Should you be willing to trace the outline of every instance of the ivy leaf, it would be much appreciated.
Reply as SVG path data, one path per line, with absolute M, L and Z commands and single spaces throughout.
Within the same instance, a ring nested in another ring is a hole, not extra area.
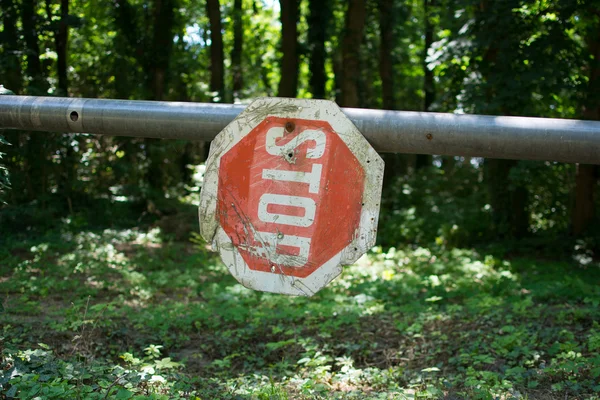
M 130 391 L 125 389 L 120 389 L 117 393 L 115 397 L 115 399 L 121 400 L 130 399 L 133 395 L 134 394 Z
M 157 360 L 155 363 L 156 368 L 159 369 L 171 369 L 181 367 L 183 364 L 172 361 L 170 357 L 166 358 L 161 359 L 163 360 Z
M 13 385 L 5 394 L 7 398 L 12 398 L 16 397 L 17 391 L 17 386 L 15 386 Z

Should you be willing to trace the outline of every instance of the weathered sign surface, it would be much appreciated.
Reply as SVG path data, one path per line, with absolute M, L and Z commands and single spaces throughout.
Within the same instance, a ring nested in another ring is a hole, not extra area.
M 200 207 L 200 227 L 203 237 L 220 252 L 222 259 L 236 279 L 246 287 L 262 291 L 311 296 L 341 273 L 341 265 L 351 264 L 375 244 L 384 162 L 333 101 L 266 98 L 254 101 L 212 141 L 205 175 Z

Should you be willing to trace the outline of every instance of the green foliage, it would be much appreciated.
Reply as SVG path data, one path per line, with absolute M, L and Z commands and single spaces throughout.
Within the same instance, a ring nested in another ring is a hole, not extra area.
M 584 79 L 581 54 L 585 51 L 579 36 L 584 25 L 575 23 L 586 10 L 584 6 L 575 3 L 545 2 L 529 2 L 514 0 L 481 4 L 462 0 L 442 13 L 441 24 L 445 29 L 440 36 L 440 41 L 433 46 L 437 50 L 430 55 L 429 62 L 443 82 L 444 93 L 441 100 L 446 106 L 466 112 L 499 115 L 514 115 L 560 117 L 577 117 L 581 86 Z M 557 64 L 561 66 L 560 71 L 556 69 Z
M 588 93 L 590 52 L 588 40 L 598 28 L 598 21 L 582 2 L 508 0 L 481 4 L 466 0 L 443 0 L 429 3 L 426 14 L 423 1 L 392 2 L 394 43 L 390 45 L 396 106 L 405 110 L 422 110 L 425 101 L 424 78 L 427 69 L 435 75 L 431 111 L 464 112 L 578 118 L 596 91 Z M 233 0 L 220 0 L 225 60 L 225 95 L 220 100 L 211 92 L 210 25 L 203 2 L 192 0 L 149 2 L 138 0 L 121 1 L 118 7 L 109 1 L 69 1 L 68 67 L 68 95 L 76 97 L 171 100 L 176 101 L 231 101 L 246 103 L 259 96 L 273 96 L 280 78 L 280 21 L 277 2 L 242 0 L 243 47 L 242 52 L 243 88 L 232 98 Z M 192 172 L 205 158 L 208 144 L 61 134 L 41 136 L 30 132 L 6 132 L 6 137 L 11 144 L 2 160 L 12 177 L 11 207 L 3 209 L 0 220 L 15 231 L 42 229 L 54 218 L 83 213 L 100 199 L 135 202 L 154 216 L 172 213 L 167 200 L 197 196 L 200 187 L 193 183 Z M 505 220 L 498 222 L 494 196 L 487 193 L 494 184 L 481 160 L 451 160 L 460 167 L 454 172 L 439 163 L 424 171 L 409 166 L 398 172 L 403 178 L 385 188 L 382 244 L 442 242 L 454 247 L 476 244 L 510 231 Z M 59 3 L 35 4 L 34 30 L 24 31 L 21 1 L 10 1 L 1 24 L 7 41 L 0 44 L 0 74 L 12 81 L 2 82 L 21 94 L 58 94 L 58 28 L 63 21 Z M 521 163 L 509 169 L 509 188 L 496 184 L 495 194 L 525 187 L 528 195 L 521 207 L 526 209 L 527 233 L 545 237 L 570 234 L 575 172 L 571 164 L 549 163 Z M 359 50 L 361 74 L 352 78 L 359 87 L 361 107 L 382 108 L 381 50 L 381 17 L 378 2 L 367 2 L 363 45 Z M 343 68 L 341 51 L 347 7 L 346 2 L 330 1 L 331 16 L 325 29 L 326 98 L 339 99 Z M 310 56 L 308 2 L 301 2 L 298 24 L 299 60 L 299 97 L 311 98 L 309 60 Z M 425 19 L 433 26 L 433 46 L 425 49 Z M 6 169 L 0 169 L 0 191 L 6 190 Z M 596 232 L 591 228 L 585 243 L 598 242 Z M 39 72 L 31 69 L 39 52 Z
M 487 163 L 480 159 L 437 157 L 424 168 L 411 156 L 400 157 L 398 173 L 385 188 L 379 230 L 380 244 L 312 300 L 251 292 L 238 285 L 197 234 L 187 243 L 197 217 L 196 208 L 178 201 L 197 202 L 206 144 L 198 143 L 8 131 L 0 139 L 0 165 L 0 197 L 5 196 L 11 169 L 11 202 L 0 210 L 0 398 L 221 398 L 296 399 L 333 398 L 599 398 L 600 342 L 597 250 L 600 246 L 597 223 L 579 240 L 568 238 L 574 199 L 575 167 L 564 163 L 522 162 L 511 165 L 495 188 Z M 3 2 L 0 74 L 18 94 L 65 95 L 59 85 L 58 26 L 68 23 L 68 95 L 75 97 L 249 102 L 255 97 L 273 95 L 281 78 L 280 19 L 276 2 L 242 0 L 244 86 L 233 100 L 230 55 L 233 48 L 233 0 L 221 1 L 226 87 L 223 99 L 211 91 L 210 26 L 203 1 L 187 0 L 152 2 L 133 0 L 112 2 L 72 0 L 64 22 L 58 2 Z M 579 118 L 600 91 L 590 88 L 590 38 L 597 37 L 598 19 L 589 2 L 431 0 L 426 14 L 422 1 L 394 2 L 392 59 L 395 103 L 403 110 L 423 110 L 426 68 L 434 73 L 435 111 Z M 354 80 L 359 88 L 361 107 L 382 107 L 381 20 L 377 2 L 367 2 L 359 76 L 343 77 L 342 43 L 348 3 L 330 1 L 332 15 L 327 24 L 325 98 L 339 99 L 342 78 Z M 511 232 L 494 219 L 495 194 L 513 193 L 517 187 L 526 189 L 527 239 L 498 238 L 498 232 Z M 299 59 L 299 97 L 311 98 L 307 6 L 303 1 L 298 22 Z M 425 49 L 425 19 L 434 26 L 434 46 Z
M 215 255 L 207 252 L 205 243 L 174 242 L 158 229 L 109 229 L 90 231 L 65 224 L 41 236 L 6 239 L 0 248 L 2 312 L 0 316 L 2 357 L 0 391 L 8 397 L 79 398 L 270 398 L 438 398 L 443 394 L 463 398 L 534 397 L 543 392 L 546 398 L 599 398 L 600 359 L 596 353 L 600 347 L 598 263 L 582 267 L 575 263 L 516 258 L 510 260 L 473 250 L 403 246 L 385 251 L 379 246 L 312 299 L 288 297 L 250 291 L 237 284 Z
M 459 247 L 489 245 L 516 251 L 538 251 L 543 248 L 557 258 L 571 257 L 574 249 L 584 258 L 594 256 L 598 240 L 593 228 L 586 237 L 577 242 L 569 236 L 575 179 L 575 166 L 562 163 L 523 161 L 512 168 L 508 177 L 508 186 L 524 186 L 530 194 L 526 212 L 530 216 L 529 227 L 531 237 L 517 241 L 509 239 L 500 242 L 493 227 L 492 196 L 485 186 L 483 159 L 448 158 L 435 158 L 434 164 L 441 163 L 440 167 L 435 166 L 399 176 L 384 189 L 380 221 L 378 242 L 385 247 L 396 246 L 401 243 L 429 246 Z M 557 237 L 563 238 L 557 244 Z
M 407 176 L 400 177 L 389 187 L 384 195 L 380 227 L 380 242 L 385 246 L 395 246 L 399 243 L 415 243 L 425 245 L 436 243 L 451 246 L 464 246 L 489 239 L 490 211 L 486 192 L 479 187 L 480 169 L 468 164 L 460 163 L 451 172 L 432 167 Z

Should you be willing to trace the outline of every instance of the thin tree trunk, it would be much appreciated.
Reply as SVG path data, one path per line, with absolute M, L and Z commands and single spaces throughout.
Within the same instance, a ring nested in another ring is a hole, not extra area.
M 210 37 L 211 43 L 210 47 L 211 61 L 211 74 L 210 89 L 215 95 L 214 102 L 225 102 L 224 67 L 224 53 L 220 4 L 219 0 L 206 0 L 206 8 L 210 26 Z
M 68 96 L 68 80 L 67 67 L 68 63 L 67 59 L 68 37 L 68 29 L 69 0 L 61 0 L 61 6 L 60 11 L 61 17 L 55 38 L 55 42 L 57 53 L 58 94 L 61 96 Z
M 219 0 L 206 0 L 206 10 L 209 20 L 210 42 L 211 40 L 210 51 L 210 70 L 211 74 L 210 85 L 210 89 L 213 93 L 212 101 L 220 103 L 226 102 L 225 95 L 224 70 L 224 49 L 222 31 L 222 26 L 220 4 Z M 205 142 L 204 147 L 204 159 L 208 158 L 210 146 L 210 142 Z
M 57 78 L 58 76 L 57 91 L 57 95 L 67 97 L 69 92 L 67 71 L 68 63 L 67 57 L 68 39 L 68 24 L 69 0 L 60 0 L 60 21 L 54 35 L 57 57 Z M 58 177 L 58 182 L 59 192 L 64 198 L 70 214 L 73 214 L 73 185 L 76 179 L 76 165 L 77 163 L 75 150 L 71 144 L 76 135 L 71 134 L 61 137 L 61 171 Z M 48 19 L 52 20 L 51 9 L 51 4 L 48 0 L 46 4 L 47 7 Z
M 490 159 L 486 159 L 484 169 L 489 192 L 493 215 L 494 230 L 498 237 L 503 238 L 510 237 L 521 238 L 527 235 L 529 227 L 529 215 L 527 209 L 529 194 L 527 188 L 522 185 L 516 185 L 511 181 L 510 174 L 511 169 L 517 166 L 518 160 Z
M 174 11 L 175 5 L 173 0 L 156 0 L 154 6 L 153 31 L 153 39 L 151 45 L 151 49 L 150 65 L 148 71 L 152 81 L 151 86 L 153 100 L 163 100 L 166 90 L 166 82 L 173 44 L 173 39 Z
M 345 33 L 342 42 L 342 68 L 341 91 L 339 105 L 346 107 L 356 107 L 359 103 L 359 97 L 357 79 L 360 73 L 360 50 L 363 39 L 366 11 L 366 0 L 349 0 L 345 23 Z
M 299 11 L 299 0 L 280 0 L 281 12 L 282 35 L 281 44 L 281 48 L 283 55 L 281 63 L 281 76 L 278 89 L 278 96 L 285 97 L 295 98 L 297 93 L 299 64 L 298 59 L 297 26 Z
M 418 170 L 432 166 L 433 159 L 433 155 L 421 154 L 417 154 L 416 157 L 415 165 L 415 169 Z
M 428 50 L 432 47 L 434 38 L 434 27 L 431 21 L 431 7 L 435 6 L 435 0 L 423 0 L 424 4 L 425 26 L 425 47 L 423 57 L 424 83 L 424 91 L 425 95 L 424 102 L 424 111 L 429 111 L 435 99 L 435 84 L 433 71 L 428 68 L 427 61 Z
M 26 71 L 31 80 L 27 89 L 27 94 L 34 95 L 43 95 L 47 94 L 48 85 L 45 79 L 41 62 L 38 41 L 36 7 L 36 1 L 32 0 L 23 0 L 21 10 L 23 33 L 26 46 L 25 57 L 27 66 Z
M 22 77 L 21 62 L 19 54 L 19 34 L 17 29 L 18 17 L 18 9 L 15 0 L 2 0 L 0 3 L 0 8 L 2 11 L 2 19 L 4 40 L 2 58 L 3 76 L 0 81 L 0 84 L 11 90 L 16 94 L 21 94 L 22 88 Z
M 499 238 L 505 238 L 510 236 L 511 230 L 510 220 L 511 198 L 511 194 L 508 188 L 510 187 L 509 172 L 513 165 L 516 165 L 516 161 L 510 160 L 485 159 L 485 178 L 487 183 L 490 196 L 490 202 L 492 209 L 492 216 L 494 227 L 494 231 Z
M 19 43 L 19 33 L 17 28 L 19 12 L 16 2 L 13 0 L 0 0 L 1 17 L 4 38 L 0 64 L 0 84 L 11 90 L 16 94 L 22 94 L 23 86 L 23 81 Z M 3 161 L 8 169 L 14 174 L 23 174 L 22 169 L 22 164 L 23 153 L 21 149 L 21 140 L 22 132 L 15 130 L 7 130 L 2 133 L 11 145 L 2 148 L 7 154 Z M 8 191 L 5 195 L 11 196 L 10 203 L 17 203 L 26 191 L 23 180 L 12 180 L 12 190 Z
M 332 67 L 334 75 L 334 91 L 335 99 L 339 102 L 341 101 L 342 91 L 342 73 L 343 69 L 342 64 L 342 56 L 340 51 L 335 51 L 332 56 Z
M 132 6 L 127 0 L 115 0 L 116 10 L 116 21 L 118 29 L 122 37 L 120 43 L 126 43 L 123 47 L 135 57 L 137 62 L 143 69 L 145 77 L 145 86 L 146 98 L 154 100 L 163 100 L 167 91 L 167 82 L 169 63 L 173 46 L 173 35 L 175 19 L 175 10 L 177 6 L 177 0 L 155 0 L 150 14 L 145 9 L 143 14 L 149 17 L 145 23 L 151 23 L 150 35 L 145 34 L 145 26 L 143 31 L 136 29 L 137 14 L 136 6 Z M 158 139 L 143 139 L 142 149 L 148 166 L 140 180 L 146 181 L 150 190 L 147 194 L 147 200 L 154 199 L 160 199 L 164 197 L 165 181 L 164 163 L 166 158 L 165 150 Z M 124 140 L 125 150 L 133 162 L 138 162 L 136 155 L 135 140 Z M 118 74 L 119 82 L 126 83 L 126 75 Z M 127 97 L 127 91 L 123 89 L 119 93 L 119 97 Z
M 484 165 L 484 169 L 493 216 L 494 226 L 494 230 L 499 237 L 506 237 L 512 235 L 513 237 L 520 238 L 527 235 L 529 226 L 529 214 L 527 210 L 529 195 L 527 188 L 521 184 L 516 184 L 510 178 L 510 172 L 519 162 L 515 160 L 493 159 L 486 159 Z
M 30 81 L 27 87 L 26 93 L 30 95 L 46 95 L 48 87 L 40 59 L 37 28 L 36 6 L 36 2 L 32 0 L 23 0 L 21 4 L 21 12 L 23 33 L 25 44 L 26 73 Z M 27 172 L 26 178 L 27 196 L 29 200 L 39 199 L 44 209 L 45 207 L 45 195 L 47 194 L 48 168 L 46 168 L 45 145 L 43 137 L 35 132 L 29 135 L 26 147 L 26 164 L 25 168 Z
M 586 164 L 577 164 L 576 169 L 575 206 L 572 215 L 573 234 L 577 236 L 582 235 L 589 226 L 595 215 L 594 198 L 594 188 L 597 178 L 595 175 L 595 166 Z
M 130 59 L 134 57 L 137 63 L 145 69 L 144 53 L 145 37 L 137 27 L 138 14 L 136 8 L 130 4 L 128 0 L 114 0 L 114 22 L 117 33 L 114 43 L 115 47 L 115 56 L 112 68 L 115 74 L 115 96 L 119 99 L 129 99 L 132 95 L 133 88 L 138 84 L 137 79 L 132 83 L 132 75 L 138 78 L 137 69 Z M 116 137 L 112 139 L 126 155 L 121 162 L 132 166 L 136 166 L 141 163 L 142 146 L 147 146 L 143 139 L 123 137 Z M 146 172 L 143 168 L 135 167 L 133 168 L 114 168 L 118 179 L 133 183 L 130 194 L 142 197 L 144 193 L 140 184 L 144 179 Z M 150 79 L 146 78 L 146 85 Z
M 511 207 L 512 210 L 511 215 L 511 227 L 513 236 L 517 238 L 522 238 L 528 235 L 530 220 L 528 208 L 529 200 L 529 190 L 522 184 L 518 184 L 512 193 L 511 202 L 512 200 Z
M 424 87 L 424 99 L 423 110 L 428 112 L 435 99 L 435 85 L 433 71 L 428 68 L 427 63 L 427 54 L 433 43 L 433 32 L 434 28 L 431 22 L 431 7 L 435 5 L 435 0 L 423 0 L 424 11 L 425 43 L 423 55 Z M 418 154 L 416 158 L 416 169 L 419 170 L 419 169 L 431 166 L 433 159 L 431 155 Z
M 243 44 L 243 7 L 242 0 L 234 0 L 233 16 L 233 20 L 234 42 L 231 57 L 233 79 L 233 83 L 232 87 L 233 91 L 233 98 L 238 100 L 241 96 L 241 92 L 243 88 L 243 68 L 242 64 Z
M 132 75 L 130 57 L 134 57 L 138 64 L 145 68 L 144 56 L 145 52 L 144 48 L 145 38 L 137 27 L 137 10 L 126 0 L 114 0 L 114 21 L 118 34 L 115 40 L 115 56 L 112 68 L 115 74 L 115 94 L 118 99 L 128 99 L 132 95 L 133 89 L 138 82 L 132 82 Z M 129 141 L 134 139 L 119 138 L 118 141 Z
M 380 29 L 379 35 L 380 41 L 379 50 L 379 70 L 382 87 L 382 108 L 388 110 L 393 110 L 397 109 L 395 94 L 394 63 L 393 52 L 396 46 L 396 36 L 394 31 L 395 25 L 395 17 L 394 6 L 395 0 L 378 0 Z M 384 188 L 388 188 L 395 181 L 397 177 L 406 173 L 408 168 L 406 155 L 388 153 L 381 155 L 385 162 L 384 179 Z
M 327 78 L 325 66 L 327 56 L 325 45 L 328 38 L 328 27 L 332 17 L 331 0 L 309 0 L 308 33 L 308 42 L 310 54 L 309 68 L 310 72 L 310 80 L 309 80 L 312 97 L 318 99 L 322 99 L 326 97 L 326 86 Z
M 486 159 L 484 165 L 487 186 L 492 208 L 495 233 L 501 237 L 511 236 L 518 238 L 527 236 L 529 225 L 529 214 L 527 208 L 529 196 L 527 189 L 522 183 L 513 181 L 510 177 L 511 169 L 517 166 L 518 161 L 499 159 Z M 476 36 L 484 43 L 489 43 L 488 47 L 483 50 L 483 60 L 478 62 L 479 70 L 485 82 L 488 100 L 487 104 L 491 105 L 496 93 L 501 91 L 493 79 L 496 74 L 501 74 L 506 66 L 501 62 L 511 56 L 511 48 L 518 45 L 514 42 L 507 42 L 504 46 L 498 47 L 499 40 L 505 31 L 516 27 L 512 9 L 519 3 L 515 0 L 498 2 L 482 0 L 479 8 L 476 12 Z M 507 101 L 492 108 L 484 108 L 486 113 L 496 113 L 504 115 L 511 115 L 515 110 L 515 105 Z
M 166 82 L 173 43 L 173 32 L 175 5 L 173 0 L 155 0 L 153 14 L 153 30 L 152 41 L 149 45 L 152 56 L 147 59 L 146 73 L 150 80 L 148 89 L 152 94 L 152 99 L 158 101 L 163 100 L 166 93 Z M 151 190 L 150 196 L 160 199 L 164 197 L 165 183 L 164 163 L 166 152 L 159 139 L 144 139 L 146 156 L 149 162 L 146 179 Z
M 356 85 L 358 96 L 358 102 L 354 107 L 365 108 L 373 108 L 378 100 L 378 94 L 375 93 L 374 84 L 375 79 L 371 71 L 376 71 L 378 68 L 378 61 L 376 57 L 371 57 L 370 54 L 365 54 L 362 49 L 368 48 L 370 40 L 373 43 L 374 39 L 366 36 L 370 36 L 366 30 L 363 36 L 363 43 L 359 52 L 359 66 L 358 70 L 362 72 L 356 76 Z M 373 47 L 377 47 L 375 42 Z
M 575 205 L 572 216 L 572 220 L 573 234 L 579 236 L 589 227 L 595 216 L 594 189 L 598 179 L 598 166 L 583 164 L 578 164 L 576 170 Z M 591 56 L 589 67 L 589 78 L 586 103 L 584 109 L 584 118 L 592 120 L 600 120 L 600 27 L 596 27 L 596 29 L 591 31 L 587 38 L 587 43 Z M 591 10 L 591 15 L 600 15 L 600 9 Z
M 447 176 L 452 175 L 456 166 L 456 161 L 454 157 L 452 156 L 442 156 L 442 163 L 441 167 L 444 172 Z M 467 165 L 466 163 L 463 165 Z
M 394 30 L 395 25 L 394 0 L 379 0 L 379 7 L 380 35 L 380 56 L 379 69 L 382 86 L 382 101 L 383 109 L 392 110 L 396 110 L 394 70 L 394 65 L 393 52 L 396 46 Z

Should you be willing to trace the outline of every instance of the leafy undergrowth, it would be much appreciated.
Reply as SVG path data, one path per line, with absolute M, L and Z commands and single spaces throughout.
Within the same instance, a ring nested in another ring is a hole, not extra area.
M 329 398 L 351 399 L 460 398 L 503 399 L 600 398 L 600 274 L 598 265 L 523 259 L 503 260 L 471 250 L 453 250 L 417 248 L 374 250 L 313 298 L 295 298 L 249 291 L 236 283 L 215 255 L 207 251 L 203 245 L 170 241 L 157 230 L 113 230 L 74 232 L 66 226 L 34 239 L 6 241 L 0 248 L 0 398 L 62 398 L 99 399 L 107 398 L 298 399 Z

